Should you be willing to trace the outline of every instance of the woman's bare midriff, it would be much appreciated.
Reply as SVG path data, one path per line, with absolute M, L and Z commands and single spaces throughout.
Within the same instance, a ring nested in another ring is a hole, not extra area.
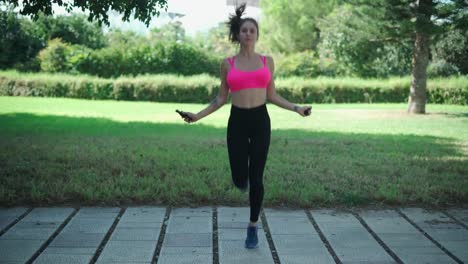
M 266 103 L 267 93 L 266 89 L 264 88 L 248 88 L 250 89 L 246 89 L 231 93 L 232 103 L 234 105 L 241 108 L 253 108 L 262 105 Z

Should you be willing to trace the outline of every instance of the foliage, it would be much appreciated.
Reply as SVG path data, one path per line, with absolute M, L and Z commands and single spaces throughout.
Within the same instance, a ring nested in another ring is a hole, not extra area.
M 320 75 L 320 61 L 317 57 L 314 52 L 310 51 L 304 51 L 282 56 L 275 56 L 275 75 L 280 77 L 291 76 L 301 76 L 305 78 L 315 77 Z
M 169 73 L 187 75 L 206 73 L 213 75 L 219 75 L 219 59 L 200 50 L 190 45 L 173 43 L 167 44 L 160 43 L 154 44 L 143 43 L 131 46 L 123 45 L 115 45 L 98 50 L 91 50 L 88 56 L 81 58 L 84 60 L 80 65 L 79 72 L 104 77 L 117 77 L 123 75 L 133 75 L 150 73 L 154 74 Z
M 168 66 L 167 73 L 170 73 L 186 75 L 191 75 L 204 73 L 208 73 L 212 75 L 218 75 L 220 62 L 216 57 L 210 56 L 199 50 L 189 45 L 171 44 L 166 47 L 166 57 L 169 63 Z
M 38 56 L 41 62 L 41 70 L 52 73 L 57 72 L 65 72 L 69 71 L 69 67 L 67 61 L 68 45 L 64 43 L 59 39 L 53 39 L 48 42 L 47 48 L 41 51 Z
M 308 0 L 297 0 L 293 1 L 283 0 L 272 0 L 268 1 L 261 1 L 262 9 L 265 15 L 260 28 L 261 36 L 265 38 L 274 52 L 286 52 L 284 53 L 301 52 L 307 50 L 311 50 L 315 51 L 320 39 L 321 31 L 318 25 L 319 20 L 332 11 L 339 1 L 335 0 L 330 1 Z
M 78 74 L 85 66 L 83 65 L 84 61 L 92 50 L 84 46 L 78 45 L 72 45 L 64 42 L 60 39 L 53 39 L 48 42 L 48 46 L 39 53 L 38 57 L 42 71 L 54 73 L 63 72 Z
M 185 30 L 182 26 L 180 22 L 172 22 L 164 25 L 159 28 L 153 28 L 150 33 L 150 40 L 154 42 L 167 43 L 181 43 L 185 42 Z
M 444 32 L 448 27 L 463 28 L 468 28 L 467 20 L 468 16 L 467 10 L 468 2 L 461 0 L 427 0 L 428 5 L 421 9 L 416 8 L 416 0 L 346 0 L 345 2 L 349 3 L 358 9 L 361 16 L 368 18 L 375 23 L 381 23 L 382 29 L 377 37 L 382 40 L 390 40 L 413 39 L 416 29 L 431 35 L 435 36 Z M 430 14 L 430 20 L 417 20 L 424 14 Z
M 89 22 L 84 15 L 76 15 L 76 14 L 64 16 L 63 15 L 54 17 L 44 16 L 43 14 L 39 14 L 38 19 L 34 22 L 36 31 L 40 34 L 42 39 L 47 41 L 48 40 L 56 38 L 60 38 L 64 42 L 86 46 L 93 49 L 101 48 L 107 45 L 107 42 L 102 30 L 102 27 L 95 22 Z
M 197 33 L 193 39 L 193 44 L 198 47 L 217 56 L 224 58 L 235 54 L 238 48 L 236 44 L 231 43 L 228 38 L 228 29 L 225 23 L 220 23 L 215 27 L 211 28 L 208 32 L 204 33 Z M 259 51 L 259 49 L 256 50 Z
M 14 68 L 25 71 L 36 71 L 40 70 L 40 61 L 36 57 L 40 50 L 44 49 L 48 40 L 60 38 L 63 43 L 60 45 L 78 44 L 92 48 L 99 48 L 106 45 L 106 40 L 102 31 L 98 25 L 90 23 L 82 16 L 60 16 L 56 18 L 46 17 L 41 15 L 33 24 L 29 19 L 19 17 L 16 13 L 9 11 L 0 11 L 0 23 L 2 32 L 0 34 L 0 68 Z M 54 62 L 54 67 L 50 68 L 51 65 L 49 61 L 43 65 L 49 71 L 68 71 L 77 67 L 73 66 L 65 66 L 67 62 Z M 57 43 L 53 41 L 55 52 L 61 52 Z M 56 60 L 61 56 L 56 53 Z M 65 52 L 61 58 L 65 58 Z M 57 65 L 62 63 L 62 66 Z
M 437 45 L 440 47 L 444 45 L 444 38 L 446 46 L 455 48 L 454 42 L 458 42 L 456 50 L 453 54 L 466 54 L 466 45 L 459 45 L 466 41 L 466 33 L 465 36 L 459 33 L 468 31 L 468 4 L 466 1 L 454 0 L 449 1 L 445 0 L 427 0 L 428 5 L 418 9 L 414 0 L 347 0 L 346 2 L 351 3 L 351 8 L 348 8 L 349 19 L 352 19 L 346 25 L 353 34 L 353 38 L 347 40 L 356 43 L 363 39 L 373 40 L 367 43 L 369 48 L 387 43 L 394 43 L 401 48 L 405 46 L 409 43 L 413 45 L 416 31 L 430 35 L 434 41 L 443 41 Z M 424 16 L 431 17 L 427 20 L 419 19 Z M 462 30 L 453 34 L 451 30 Z M 445 59 L 450 62 L 450 60 L 442 56 L 438 59 Z M 448 48 L 441 49 L 440 53 Z M 347 49 L 342 49 L 343 52 L 347 52 Z
M 384 42 L 379 39 L 379 35 L 382 27 L 378 22 L 374 23 L 370 17 L 358 14 L 362 12 L 361 8 L 345 4 L 337 8 L 325 19 L 320 24 L 322 31 L 322 42 L 319 47 L 323 58 L 331 58 L 342 64 L 346 75 L 352 75 L 364 77 L 385 77 L 394 75 L 403 76 L 410 73 L 411 63 L 412 44 L 407 41 Z
M 260 21 L 260 38 L 256 48 L 259 53 L 273 56 L 276 64 L 276 75 L 281 77 L 292 76 L 312 77 L 317 76 L 346 76 L 371 77 L 406 76 L 411 73 L 415 17 L 410 0 L 372 1 L 368 0 L 298 1 L 273 0 L 261 2 L 264 15 Z M 218 76 L 220 60 L 236 53 L 239 47 L 227 41 L 227 26 L 222 23 L 208 31 L 191 38 L 187 36 L 179 23 L 170 23 L 152 30 L 148 37 L 135 32 L 112 29 L 104 35 L 100 26 L 95 22 L 87 22 L 84 15 L 59 16 L 54 18 L 38 13 L 34 25 L 29 19 L 20 17 L 8 10 L 0 15 L 0 69 L 14 68 L 26 71 L 40 71 L 40 60 L 36 56 L 46 45 L 48 40 L 58 38 L 67 46 L 66 61 L 60 69 L 65 72 L 93 74 L 104 77 L 116 77 L 122 75 L 173 73 L 188 75 L 203 73 Z M 461 11 L 465 5 L 459 1 L 434 1 L 434 18 L 429 29 L 432 35 L 432 58 L 428 70 L 429 76 L 446 76 L 450 74 L 468 74 L 468 35 L 465 22 L 466 12 Z
M 219 78 L 206 75 L 195 75 L 186 77 L 174 75 L 149 75 L 133 77 L 122 77 L 115 79 L 105 79 L 88 76 L 75 76 L 56 74 L 21 74 L 9 72 L 0 72 L 0 95 L 70 97 L 94 99 L 107 99 L 167 102 L 194 103 L 206 103 L 217 94 L 219 87 Z M 408 97 L 410 81 L 408 77 L 402 78 L 378 79 L 340 78 L 294 78 L 279 78 L 276 82 L 277 92 L 286 99 L 299 103 L 354 103 L 405 102 Z M 468 77 L 452 77 L 430 80 L 428 84 L 428 101 L 432 103 L 468 105 Z
M 0 69 L 12 68 L 12 67 L 24 70 L 37 70 L 37 66 L 35 61 L 31 61 L 44 46 L 45 46 L 40 37 L 29 20 L 21 19 L 14 13 L 9 11 L 0 11 Z
M 10 5 L 16 8 L 20 6 L 20 14 L 30 16 L 34 19 L 39 18 L 39 13 L 43 13 L 46 15 L 53 15 L 52 4 L 57 5 L 64 8 L 69 13 L 73 13 L 74 8 L 89 12 L 88 18 L 90 21 L 97 20 L 99 24 L 105 23 L 104 24 L 109 25 L 108 16 L 107 12 L 111 10 L 123 15 L 123 21 L 129 21 L 130 16 L 143 22 L 148 26 L 153 16 L 159 16 L 161 9 L 167 9 L 167 0 L 128 1 L 124 0 L 102 1 L 64 1 L 60 0 L 44 1 L 30 1 L 8 0 L 0 0 L 0 4 L 3 3 Z
M 459 74 L 459 70 L 457 66 L 453 65 L 444 60 L 436 60 L 438 61 L 433 61 L 429 64 L 428 69 L 428 76 L 431 77 L 446 77 Z
M 146 37 L 134 31 L 123 31 L 117 28 L 111 28 L 109 32 L 107 32 L 105 36 L 107 40 L 108 44 L 108 47 L 116 46 L 127 47 L 132 47 L 148 41 Z
M 433 52 L 435 60 L 444 61 L 450 65 L 451 65 L 458 70 L 451 72 L 455 73 L 459 71 L 462 74 L 468 74 L 468 29 L 463 30 L 451 27 L 439 37 L 440 38 L 434 46 Z

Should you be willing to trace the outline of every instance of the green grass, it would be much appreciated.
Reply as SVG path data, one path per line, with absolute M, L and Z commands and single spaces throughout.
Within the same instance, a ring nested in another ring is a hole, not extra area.
M 0 205 L 91 204 L 114 205 L 129 204 L 200 205 L 248 205 L 248 196 L 233 188 L 229 167 L 225 140 L 226 126 L 230 105 L 226 106 L 196 124 L 184 124 L 174 110 L 198 111 L 206 105 L 138 102 L 97 101 L 66 99 L 19 97 L 0 97 Z M 468 198 L 468 107 L 447 105 L 427 105 L 427 115 L 407 115 L 405 104 L 329 104 L 313 106 L 313 116 L 305 118 L 272 105 L 268 106 L 273 128 L 269 157 L 265 171 L 265 206 L 317 207 L 342 205 L 347 206 L 377 204 L 393 205 L 412 204 L 441 206 L 466 203 Z

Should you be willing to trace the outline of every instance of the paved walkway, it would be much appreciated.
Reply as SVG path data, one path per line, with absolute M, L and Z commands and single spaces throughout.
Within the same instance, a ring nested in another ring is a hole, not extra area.
M 420 208 L 402 208 L 398 209 L 341 211 L 327 210 L 278 210 L 267 208 L 262 212 L 259 233 L 259 248 L 251 250 L 244 249 L 244 245 L 249 209 L 244 207 L 192 208 L 139 207 L 117 208 L 85 207 L 79 208 L 0 208 L 0 263 L 172 263 L 256 263 L 437 263 L 468 263 L 468 207 L 441 211 L 426 211 Z

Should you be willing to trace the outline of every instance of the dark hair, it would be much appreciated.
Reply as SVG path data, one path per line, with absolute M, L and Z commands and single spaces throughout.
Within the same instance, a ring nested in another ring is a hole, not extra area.
M 243 23 L 249 21 L 253 23 L 257 29 L 257 40 L 259 36 L 258 22 L 253 18 L 242 18 L 240 17 L 244 14 L 246 7 L 246 2 L 235 8 L 235 14 L 230 15 L 228 22 L 226 22 L 229 28 L 229 40 L 234 43 L 239 43 L 238 33 L 239 34 L 240 33 L 240 29 Z

